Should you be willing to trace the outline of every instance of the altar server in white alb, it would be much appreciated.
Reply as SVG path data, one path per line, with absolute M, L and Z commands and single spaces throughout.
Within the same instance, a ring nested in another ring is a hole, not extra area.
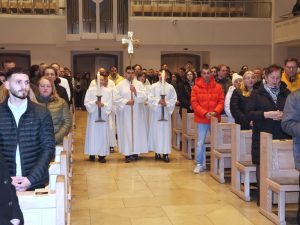
M 170 161 L 169 156 L 171 152 L 171 116 L 174 110 L 177 99 L 176 91 L 173 86 L 165 82 L 165 72 L 163 69 L 159 74 L 159 81 L 153 84 L 150 88 L 148 99 L 148 103 L 151 111 L 150 115 L 150 119 L 149 142 L 149 150 L 153 150 L 156 152 L 155 159 L 160 160 L 161 158 L 161 154 L 163 154 L 162 161 L 168 162 Z M 163 100 L 161 96 L 165 96 Z M 162 109 L 164 111 L 162 114 Z
M 114 148 L 117 146 L 116 133 L 115 114 L 115 109 L 114 104 L 113 104 L 111 112 L 109 116 L 109 130 L 110 148 L 110 152 L 114 152 Z M 108 79 L 107 80 L 104 85 L 106 87 L 112 90 L 112 94 L 114 92 L 115 84 L 112 80 Z M 96 71 L 100 73 L 100 75 L 107 76 L 108 74 L 105 69 L 106 68 L 101 67 Z M 96 86 L 96 81 L 95 79 L 91 81 L 90 87 L 92 86 Z
M 91 161 L 95 161 L 95 155 L 98 155 L 99 161 L 104 164 L 106 161 L 105 157 L 109 154 L 109 125 L 109 121 L 108 116 L 111 112 L 112 106 L 112 90 L 104 86 L 105 82 L 107 82 L 108 77 L 99 74 L 98 72 L 96 85 L 89 87 L 86 94 L 84 102 L 86 108 L 88 113 L 86 133 L 85 146 L 85 154 L 88 154 Z M 101 110 L 101 118 L 103 121 L 99 122 L 99 116 L 98 112 L 100 106 Z M 98 101 L 97 96 L 102 96 L 100 101 Z M 100 86 L 98 85 L 100 82 Z
M 118 145 L 119 150 L 125 157 L 125 162 L 128 163 L 133 160 L 137 160 L 140 153 L 148 153 L 148 146 L 146 130 L 146 124 L 147 118 L 145 118 L 145 114 L 141 112 L 143 112 L 143 105 L 147 97 L 145 88 L 141 82 L 134 78 L 134 72 L 131 67 L 127 67 L 125 74 L 125 79 L 116 86 L 117 92 L 116 97 L 114 94 L 114 98 L 118 98 L 119 100 L 113 102 L 117 106 L 116 115 L 117 123 Z M 131 112 L 133 109 L 133 119 Z M 132 130 L 133 132 L 133 139 L 132 136 Z M 133 129 L 131 128 L 133 123 Z

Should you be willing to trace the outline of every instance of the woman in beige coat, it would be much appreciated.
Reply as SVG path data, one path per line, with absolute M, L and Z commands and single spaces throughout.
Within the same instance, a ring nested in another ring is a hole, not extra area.
M 38 103 L 45 106 L 50 112 L 52 117 L 54 128 L 55 136 L 55 140 L 56 144 L 61 144 L 63 141 L 63 137 L 68 134 L 71 128 L 72 124 L 72 118 L 70 112 L 69 107 L 65 100 L 59 97 L 55 89 L 54 82 L 48 77 L 44 76 L 40 78 L 37 84 L 38 90 L 38 95 L 36 96 Z

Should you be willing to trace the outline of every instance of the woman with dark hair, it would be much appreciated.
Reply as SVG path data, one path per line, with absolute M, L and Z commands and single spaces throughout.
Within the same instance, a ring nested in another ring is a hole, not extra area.
M 283 115 L 283 111 L 286 99 L 290 92 L 287 88 L 284 82 L 281 82 L 281 67 L 275 64 L 274 64 L 265 69 L 265 83 L 263 83 L 256 89 L 252 91 L 250 97 L 247 108 L 247 115 L 249 121 L 253 121 L 252 147 L 252 161 L 256 166 L 256 175 L 258 187 L 259 189 L 260 159 L 260 132 L 265 132 L 269 133 L 273 135 L 273 139 L 282 139 L 291 138 L 285 133 L 284 133 L 281 127 L 281 120 Z M 259 203 L 259 195 L 258 197 L 258 205 Z
M 182 108 L 188 109 L 187 110 L 188 113 L 192 113 L 194 112 L 191 106 L 191 95 L 192 87 L 194 86 L 195 82 L 196 75 L 195 74 L 193 71 L 187 71 L 185 75 L 185 78 L 181 87 L 178 87 L 178 100 L 180 103 L 180 110 L 179 112 L 182 117 Z
M 44 76 L 37 82 L 37 85 L 39 92 L 37 96 L 37 100 L 39 104 L 43 105 L 50 111 L 53 123 L 55 136 L 55 144 L 61 144 L 63 140 L 64 136 L 68 134 L 72 125 L 72 120 L 68 105 L 65 100 L 59 97 L 57 93 L 53 82 L 51 78 Z
M 40 74 L 39 65 L 32 65 L 30 68 L 30 75 L 29 80 L 30 78 L 30 83 L 36 85 L 36 84 L 40 77 Z

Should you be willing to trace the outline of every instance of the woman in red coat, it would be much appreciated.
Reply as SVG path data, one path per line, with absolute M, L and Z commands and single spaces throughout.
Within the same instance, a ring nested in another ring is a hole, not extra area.
M 222 87 L 216 83 L 213 77 L 209 68 L 203 68 L 201 72 L 201 77 L 196 80 L 195 85 L 192 89 L 191 98 L 191 104 L 194 111 L 194 119 L 197 124 L 198 140 L 196 150 L 196 160 L 197 164 L 194 170 L 194 173 L 198 173 L 203 171 L 205 169 L 205 165 L 203 165 L 205 152 L 204 145 L 205 140 L 208 129 L 210 129 L 210 119 L 212 116 L 217 117 L 220 121 L 220 115 L 224 108 L 224 93 Z

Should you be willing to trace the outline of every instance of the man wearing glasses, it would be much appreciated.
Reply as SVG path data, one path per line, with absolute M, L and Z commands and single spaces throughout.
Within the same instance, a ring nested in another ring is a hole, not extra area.
M 297 74 L 297 68 L 298 60 L 295 58 L 289 58 L 285 60 L 285 62 L 284 71 L 282 77 L 282 81 L 286 84 L 288 89 L 292 92 L 293 92 L 300 88 L 300 74 Z

